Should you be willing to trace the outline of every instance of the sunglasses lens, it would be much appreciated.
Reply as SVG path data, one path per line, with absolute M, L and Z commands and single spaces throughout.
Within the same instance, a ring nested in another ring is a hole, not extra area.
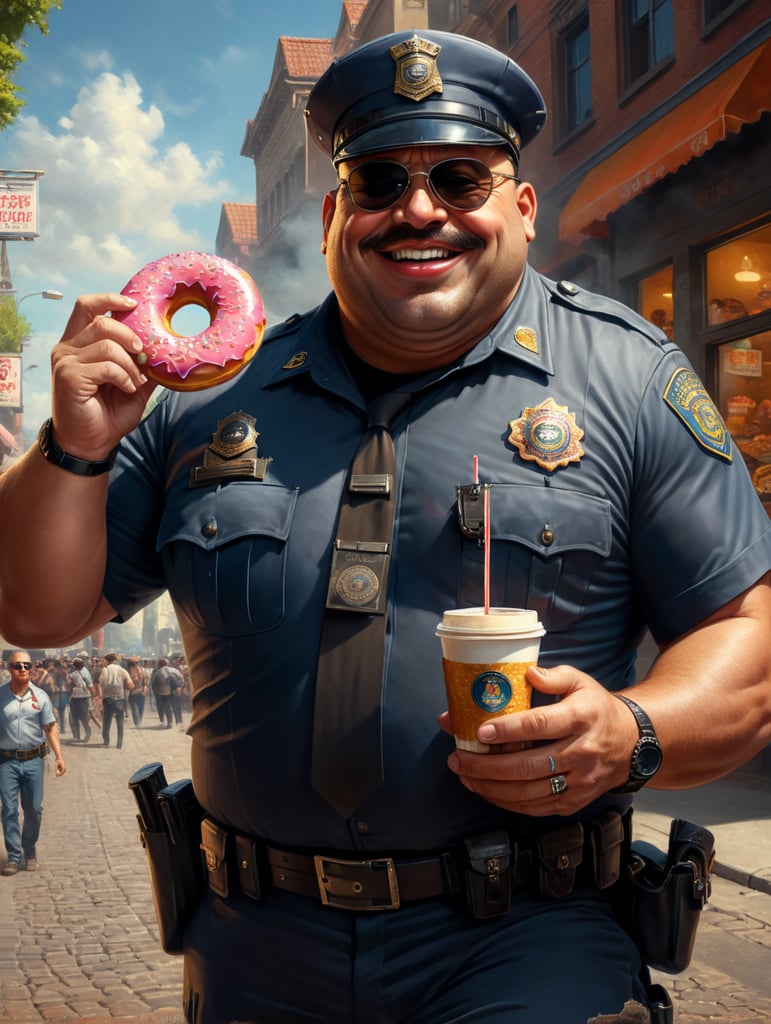
M 16 670 L 27 670 L 31 669 L 31 662 L 14 662 L 10 667 Z
M 395 204 L 405 192 L 409 183 L 408 171 L 400 164 L 388 161 L 372 161 L 358 166 L 351 171 L 347 181 L 352 199 L 359 208 L 371 212 L 384 210 Z
M 429 180 L 433 189 L 442 202 L 453 208 L 461 210 L 471 210 L 480 208 L 489 198 L 492 188 L 492 175 L 490 169 L 481 161 L 452 159 L 436 164 L 430 171 Z

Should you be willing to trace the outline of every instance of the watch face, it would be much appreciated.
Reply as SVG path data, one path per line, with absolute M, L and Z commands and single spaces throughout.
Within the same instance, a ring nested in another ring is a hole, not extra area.
M 633 769 L 635 773 L 647 779 L 653 776 L 660 767 L 662 760 L 662 753 L 658 743 L 654 742 L 647 743 L 643 742 L 639 745 L 634 761 Z

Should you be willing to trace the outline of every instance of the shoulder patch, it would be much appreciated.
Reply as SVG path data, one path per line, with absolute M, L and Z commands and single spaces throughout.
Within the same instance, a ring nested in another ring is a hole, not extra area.
M 676 370 L 670 379 L 663 394 L 664 400 L 680 419 L 702 447 L 730 463 L 732 460 L 732 448 L 730 435 L 720 414 L 701 381 L 693 370 L 683 367 Z

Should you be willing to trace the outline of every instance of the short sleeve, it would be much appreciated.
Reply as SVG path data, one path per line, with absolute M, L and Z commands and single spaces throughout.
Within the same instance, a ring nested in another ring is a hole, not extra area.
M 655 640 L 666 642 L 695 626 L 758 580 L 771 567 L 771 525 L 753 487 L 743 460 L 734 449 L 719 414 L 679 349 L 665 352 L 650 377 L 641 402 L 635 444 L 635 484 L 632 499 L 631 563 L 637 597 Z M 687 401 L 676 395 L 677 373 L 689 381 L 690 389 Z
M 120 620 L 124 621 L 158 597 L 166 588 L 160 558 L 156 550 L 156 538 L 165 497 L 163 444 L 165 419 L 163 406 L 161 402 L 136 430 L 122 441 L 110 481 L 107 509 L 108 553 L 103 593 L 117 613 Z

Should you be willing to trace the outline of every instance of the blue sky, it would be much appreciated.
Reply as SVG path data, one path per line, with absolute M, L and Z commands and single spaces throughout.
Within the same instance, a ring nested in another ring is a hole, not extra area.
M 26 363 L 38 365 L 25 374 L 25 424 L 30 431 L 48 414 L 47 355 L 63 329 L 77 294 L 120 289 L 145 263 L 166 253 L 194 249 L 213 251 L 222 201 L 254 202 L 254 165 L 240 154 L 247 120 L 255 115 L 270 79 L 279 36 L 333 37 L 341 15 L 341 0 L 136 0 L 63 0 L 62 10 L 49 13 L 49 36 L 28 29 L 26 59 L 15 77 L 26 104 L 13 126 L 0 134 L 0 167 L 44 170 L 39 187 L 39 238 L 32 242 L 8 242 L 8 253 L 17 297 L 48 288 L 64 292 L 63 302 L 26 299 L 22 311 L 33 327 Z M 280 297 L 263 294 L 268 308 L 286 316 Z M 318 254 L 318 238 L 307 243 Z

